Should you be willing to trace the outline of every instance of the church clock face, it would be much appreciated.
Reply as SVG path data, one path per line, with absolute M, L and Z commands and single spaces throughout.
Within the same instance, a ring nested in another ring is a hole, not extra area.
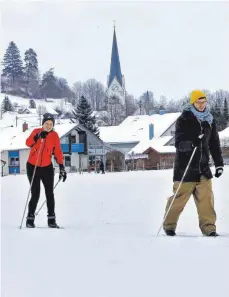
M 118 90 L 118 86 L 115 84 L 113 84 L 111 88 L 113 92 L 114 91 L 117 91 Z

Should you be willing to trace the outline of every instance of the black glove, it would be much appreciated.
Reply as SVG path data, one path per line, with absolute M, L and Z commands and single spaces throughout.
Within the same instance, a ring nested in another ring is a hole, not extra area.
M 215 177 L 219 178 L 221 176 L 223 172 L 223 167 L 216 167 Z
M 40 138 L 45 139 L 48 134 L 48 132 L 43 130 L 42 132 L 41 130 L 40 137 Z
M 42 131 L 38 133 L 34 136 L 34 140 L 35 142 L 40 138 L 45 139 L 48 133 L 49 132 L 42 130 L 44 131 Z
M 195 147 L 199 147 L 201 144 L 202 140 L 204 136 L 203 134 L 199 136 L 193 141 L 193 146 Z
M 63 181 L 64 183 L 67 177 L 67 173 L 66 172 L 63 164 L 60 164 L 59 167 L 60 170 L 59 175 L 59 179 L 63 178 Z

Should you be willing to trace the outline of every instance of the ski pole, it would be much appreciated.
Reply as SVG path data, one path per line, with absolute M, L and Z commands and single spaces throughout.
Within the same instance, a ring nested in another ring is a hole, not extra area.
M 195 154 L 197 147 L 195 147 L 191 156 L 188 164 L 181 180 L 177 189 L 175 193 L 168 209 L 166 213 L 162 223 L 158 231 L 157 236 L 158 236 L 165 221 L 171 208 L 174 201 L 181 186 L 185 176 L 188 170 L 192 160 Z M 198 137 L 201 138 L 203 137 Z
M 40 211 L 43 207 L 46 201 L 45 199 L 44 201 L 39 209 L 35 214 L 37 216 L 38 215 Z M 55 185 L 53 189 L 54 190 L 60 181 L 62 179 L 60 178 Z
M 39 148 L 38 155 L 34 169 L 33 174 L 31 181 L 30 186 L 28 193 L 26 202 L 23 215 L 22 217 L 21 224 L 19 228 L 21 229 L 22 227 L 23 222 L 27 206 L 29 198 L 29 197 L 33 183 L 36 171 L 39 158 L 41 152 L 42 142 L 43 144 L 43 139 L 41 139 L 41 143 Z

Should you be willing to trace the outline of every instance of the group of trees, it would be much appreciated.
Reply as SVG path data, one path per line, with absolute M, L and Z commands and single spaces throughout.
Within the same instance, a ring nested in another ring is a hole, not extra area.
M 24 52 L 24 62 L 22 61 L 20 52 L 15 42 L 11 41 L 7 49 L 3 58 L 3 67 L 1 77 L 1 92 L 4 93 L 30 98 L 30 108 L 37 108 L 34 99 L 58 98 L 59 99 L 63 98 L 72 103 L 74 109 L 72 113 L 65 113 L 65 116 L 70 118 L 75 116 L 74 110 L 78 110 L 78 106 L 82 104 L 82 98 L 86 99 L 92 111 L 102 112 L 103 115 L 101 119 L 108 125 L 119 125 L 128 115 L 148 115 L 159 112 L 162 109 L 168 112 L 177 112 L 182 110 L 189 100 L 189 94 L 183 98 L 174 100 L 168 100 L 165 96 L 161 96 L 159 100 L 155 100 L 153 92 L 149 90 L 143 93 L 138 99 L 126 92 L 124 105 L 118 96 L 107 97 L 105 85 L 94 79 L 88 79 L 86 82 L 76 81 L 71 88 L 66 79 L 61 77 L 57 77 L 54 73 L 54 68 L 49 69 L 40 78 L 38 63 L 38 58 L 34 49 L 30 48 Z M 216 119 L 217 125 L 219 130 L 224 129 L 228 124 L 228 112 L 229 92 L 221 90 L 212 93 L 207 90 L 204 90 L 207 94 L 212 112 Z M 1 107 L 1 112 L 15 110 L 7 95 Z M 63 112 L 61 107 L 57 107 L 56 109 L 60 116 Z
M 184 97 L 179 100 L 167 100 L 166 96 L 161 96 L 159 101 L 156 101 L 154 98 L 153 92 L 148 91 L 143 93 L 137 102 L 138 107 L 137 112 L 139 114 L 148 114 L 148 115 L 152 114 L 157 113 L 161 110 L 165 110 L 168 113 L 177 112 L 181 112 L 185 106 L 189 103 L 190 94 Z M 229 97 L 229 91 L 219 90 L 215 92 L 211 92 L 207 90 L 203 90 L 206 94 L 208 99 L 208 103 L 210 107 L 211 112 L 215 118 L 218 130 L 221 131 L 226 128 L 229 124 L 229 113 L 228 109 Z
M 34 49 L 30 48 L 24 52 L 24 65 L 23 63 L 20 52 L 15 42 L 11 41 L 4 55 L 2 64 L 3 68 L 1 76 L 1 92 L 9 94 L 16 95 L 29 98 L 34 98 L 38 99 L 43 98 L 61 98 L 65 97 L 70 98 L 74 96 L 73 92 L 69 86 L 66 79 L 58 77 L 54 75 L 54 69 L 52 68 L 43 74 L 42 78 L 40 78 L 39 70 L 38 65 L 38 58 L 36 53 Z

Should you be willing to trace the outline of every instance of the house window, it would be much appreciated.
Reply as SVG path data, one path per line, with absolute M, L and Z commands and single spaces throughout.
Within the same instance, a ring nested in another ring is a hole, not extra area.
M 71 156 L 65 156 L 65 166 L 67 167 L 71 167 Z
M 69 137 L 67 136 L 63 137 L 61 139 L 61 144 L 69 144 Z
M 9 161 L 9 165 L 12 166 L 19 166 L 19 157 L 10 157 Z
M 76 135 L 71 135 L 71 143 L 76 143 Z

